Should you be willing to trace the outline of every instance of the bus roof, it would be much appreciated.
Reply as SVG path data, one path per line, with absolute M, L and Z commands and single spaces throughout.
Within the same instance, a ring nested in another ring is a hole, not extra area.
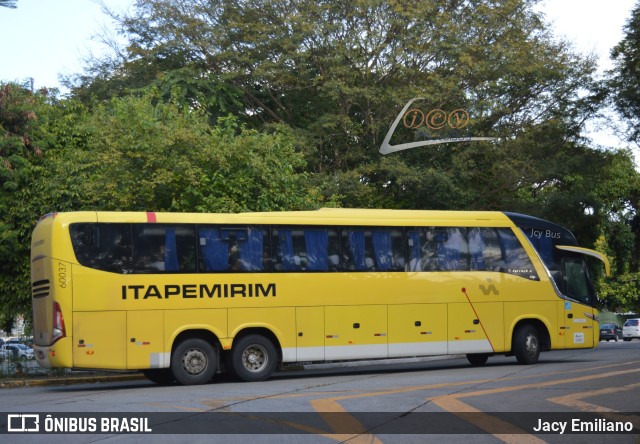
M 365 225 L 393 225 L 404 226 L 419 225 L 488 226 L 513 226 L 512 222 L 504 213 L 495 211 L 461 211 L 360 209 L 323 208 L 319 210 L 230 213 L 181 213 L 159 212 L 108 212 L 110 211 L 57 213 L 56 222 L 64 224 L 84 222 L 135 223 L 179 223 L 260 224 L 299 224 L 318 225 L 322 224 Z

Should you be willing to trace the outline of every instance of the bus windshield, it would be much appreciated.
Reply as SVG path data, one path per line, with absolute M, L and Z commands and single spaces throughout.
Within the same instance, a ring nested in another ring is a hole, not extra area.
M 576 252 L 558 248 L 558 246 L 580 246 L 571 232 L 565 228 L 547 221 L 529 216 L 511 213 L 506 213 L 528 238 L 548 270 L 559 292 L 565 296 L 588 305 L 594 306 L 596 300 L 594 287 L 590 277 L 584 256 Z

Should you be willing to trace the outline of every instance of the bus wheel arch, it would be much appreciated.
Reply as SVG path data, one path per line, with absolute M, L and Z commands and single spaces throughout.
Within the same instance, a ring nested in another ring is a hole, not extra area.
M 269 378 L 275 370 L 278 364 L 282 359 L 282 353 L 280 343 L 277 338 L 270 330 L 263 328 L 250 328 L 239 332 L 234 339 L 231 350 L 226 355 L 226 366 L 228 371 L 234 376 L 245 382 L 261 381 Z
M 515 355 L 519 364 L 527 365 L 534 364 L 538 361 L 540 351 L 550 350 L 550 339 L 548 330 L 544 324 L 540 320 L 534 319 L 526 319 L 519 322 L 513 329 L 512 340 L 511 354 Z
M 186 330 L 177 335 L 173 343 L 170 361 L 170 369 L 176 380 L 183 385 L 192 385 L 203 384 L 211 380 L 217 371 L 219 362 L 219 343 L 217 338 L 210 331 L 204 330 Z

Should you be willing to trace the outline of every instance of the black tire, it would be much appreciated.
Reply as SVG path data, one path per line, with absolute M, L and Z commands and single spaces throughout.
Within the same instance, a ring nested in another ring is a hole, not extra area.
M 277 350 L 271 341 L 265 337 L 260 335 L 248 335 L 238 340 L 231 350 L 230 369 L 232 374 L 243 381 L 249 382 L 266 380 L 271 376 L 275 369 L 277 364 Z
M 623 338 L 624 341 L 627 342 L 631 341 L 631 338 Z
M 488 360 L 489 354 L 486 354 L 480 353 L 478 354 L 468 354 L 466 355 L 467 359 L 472 366 L 484 366 Z
M 161 385 L 169 385 L 175 382 L 175 378 L 173 374 L 169 368 L 163 369 L 151 369 L 143 370 L 143 373 L 146 378 L 155 383 Z
M 171 371 L 175 378 L 180 384 L 187 385 L 193 385 L 204 384 L 211 380 L 217 369 L 218 362 L 216 350 L 213 345 L 206 341 L 198 338 L 191 338 L 183 341 L 176 346 L 172 353 L 171 360 Z
M 535 364 L 538 360 L 540 352 L 540 343 L 538 331 L 535 327 L 529 324 L 525 324 L 519 327 L 518 327 L 513 337 L 512 350 L 519 364 L 526 365 Z

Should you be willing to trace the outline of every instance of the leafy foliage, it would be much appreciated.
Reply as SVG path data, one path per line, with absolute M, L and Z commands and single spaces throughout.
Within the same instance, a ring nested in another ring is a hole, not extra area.
M 26 210 L 20 197 L 22 190 L 30 187 L 36 170 L 43 160 L 42 155 L 48 148 L 50 141 L 42 126 L 47 120 L 47 112 L 53 103 L 48 91 L 44 90 L 33 93 L 25 87 L 15 84 L 0 84 L 0 258 L 0 323 L 10 325 L 15 315 L 23 313 L 29 301 L 29 241 L 32 224 L 37 216 L 32 214 L 16 216 Z
M 616 108 L 628 123 L 629 129 L 628 139 L 636 143 L 640 142 L 640 86 L 638 82 L 640 75 L 640 2 L 632 10 L 631 16 L 624 27 L 625 37 L 611 50 L 611 57 L 614 62 L 614 67 L 610 75 L 608 85 Z

